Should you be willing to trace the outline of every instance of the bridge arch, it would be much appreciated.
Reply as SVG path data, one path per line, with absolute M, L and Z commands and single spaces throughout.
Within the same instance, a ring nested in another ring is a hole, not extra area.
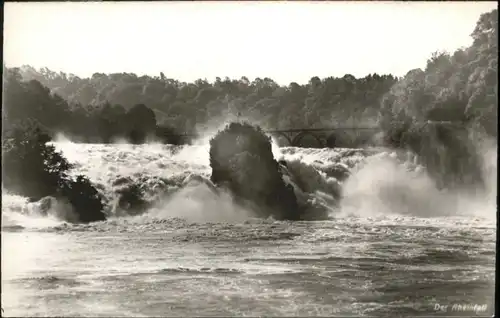
M 318 135 L 313 133 L 309 131 L 302 131 L 293 138 L 292 141 L 291 145 L 297 147 L 305 136 L 309 135 L 313 137 L 317 142 L 319 147 L 321 148 L 325 146 L 324 142 L 323 141 Z
M 285 140 L 286 138 L 287 144 L 288 142 L 287 146 L 293 146 L 293 141 L 291 137 L 287 134 L 284 132 L 279 131 L 275 131 L 271 133 L 271 136 L 277 139 L 277 137 L 284 137 Z

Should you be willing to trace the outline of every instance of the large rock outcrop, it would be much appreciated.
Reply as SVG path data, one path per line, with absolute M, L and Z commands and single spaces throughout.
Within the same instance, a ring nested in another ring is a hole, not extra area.
M 238 203 L 251 208 L 259 217 L 272 217 L 282 220 L 300 220 L 300 213 L 298 203 L 292 186 L 286 184 L 283 180 L 280 164 L 273 157 L 271 142 L 261 129 L 246 123 L 233 122 L 229 124 L 210 141 L 210 163 L 212 170 L 211 181 L 217 186 L 226 188 L 231 191 Z

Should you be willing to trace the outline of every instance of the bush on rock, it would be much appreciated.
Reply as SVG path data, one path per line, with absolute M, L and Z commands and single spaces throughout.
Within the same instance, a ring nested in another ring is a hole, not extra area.
M 240 203 L 253 207 L 258 216 L 263 217 L 272 216 L 277 219 L 297 220 L 301 218 L 295 194 L 292 187 L 284 183 L 278 162 L 274 159 L 270 139 L 262 130 L 247 123 L 240 123 L 234 122 L 229 124 L 210 141 L 210 163 L 212 170 L 211 180 L 214 184 L 228 188 Z

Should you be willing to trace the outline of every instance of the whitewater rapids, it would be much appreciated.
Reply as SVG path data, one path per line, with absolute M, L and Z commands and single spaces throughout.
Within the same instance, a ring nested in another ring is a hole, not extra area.
M 286 161 L 288 174 L 285 179 L 294 186 L 299 198 L 313 207 L 328 210 L 328 220 L 292 222 L 255 219 L 251 212 L 235 205 L 229 193 L 216 194 L 210 181 L 209 152 L 207 143 L 192 146 L 108 144 L 79 144 L 57 141 L 56 146 L 75 166 L 72 173 L 87 175 L 105 197 L 107 221 L 88 224 L 67 224 L 56 210 L 42 216 L 38 205 L 18 196 L 2 192 L 2 306 L 5 316 L 232 316 L 433 315 L 492 315 L 493 309 L 496 220 L 496 151 L 485 154 L 484 174 L 489 177 L 488 194 L 468 195 L 438 191 L 410 154 L 379 150 L 280 148 L 273 144 L 274 158 Z M 126 184 L 140 187 L 148 207 L 138 213 L 131 214 L 118 206 L 118 192 Z M 477 304 L 474 312 L 452 311 L 452 304 Z M 345 180 L 337 179 L 331 172 L 340 168 L 350 170 L 350 176 Z M 448 311 L 436 310 L 436 304 L 450 305 Z M 335 198 L 340 189 L 342 199 Z

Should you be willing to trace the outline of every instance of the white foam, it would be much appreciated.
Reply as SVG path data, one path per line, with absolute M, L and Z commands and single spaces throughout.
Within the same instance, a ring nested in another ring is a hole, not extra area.
M 336 212 L 337 217 L 351 215 L 364 216 L 397 214 L 423 217 L 464 215 L 494 218 L 496 195 L 496 150 L 490 146 L 484 149 L 484 173 L 488 182 L 488 195 L 476 197 L 466 196 L 460 193 L 447 193 L 439 192 L 423 168 L 415 165 L 415 158 L 406 154 L 383 151 L 366 158 L 362 150 L 344 149 L 315 149 L 291 147 L 280 148 L 273 141 L 272 150 L 276 160 L 285 159 L 288 163 L 286 182 L 294 185 L 298 199 L 314 206 L 330 209 L 335 201 L 334 194 L 342 189 L 343 196 L 340 213 Z M 152 217 L 186 217 L 192 220 L 244 220 L 253 214 L 233 204 L 229 193 L 215 194 L 210 186 L 209 146 L 208 142 L 212 135 L 208 132 L 193 145 L 178 146 L 154 144 L 135 145 L 125 144 L 77 144 L 61 138 L 54 144 L 75 167 L 71 174 L 84 174 L 97 184 L 110 203 L 114 200 L 115 183 L 118 179 L 128 178 L 146 190 L 147 200 L 159 200 L 149 212 Z M 4 219 L 8 222 L 34 226 L 59 222 L 53 217 L 43 217 L 26 213 L 27 202 L 25 198 L 3 194 L 3 212 L 8 212 Z M 352 175 L 343 183 L 326 175 L 326 171 L 333 165 L 351 169 Z M 185 187 L 166 199 L 164 192 Z M 186 182 L 194 178 L 201 182 Z

